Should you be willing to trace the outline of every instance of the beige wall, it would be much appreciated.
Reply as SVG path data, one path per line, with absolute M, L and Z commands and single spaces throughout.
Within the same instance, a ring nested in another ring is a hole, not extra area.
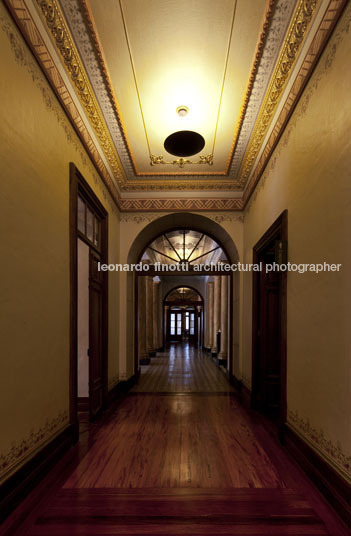
M 350 207 L 351 133 L 351 116 L 350 103 L 351 71 L 348 67 L 351 44 L 350 6 L 339 24 L 308 85 L 245 213 L 244 228 L 244 262 L 252 262 L 252 247 L 284 209 L 288 209 L 288 238 L 289 260 L 293 263 L 343 263 L 342 272 L 288 274 L 287 371 L 288 422 L 346 476 L 350 477 L 351 434 L 350 403 L 351 386 L 350 361 L 351 306 L 350 293 L 351 253 L 350 243 L 351 215 Z M 251 275 L 244 274 L 243 359 L 243 378 L 246 385 L 251 386 Z
M 2 240 L 1 280 L 2 284 L 1 302 L 6 314 L 2 316 L 0 327 L 1 348 L 0 397 L 1 424 L 0 445 L 0 478 L 3 478 L 37 448 L 67 425 L 69 405 L 69 163 L 74 162 L 93 189 L 109 213 L 109 262 L 118 262 L 118 248 L 119 222 L 117 209 L 97 174 L 44 77 L 8 15 L 0 2 L 0 44 L 3 75 L 0 79 L 1 125 L 0 137 L 1 189 L 0 205 Z M 109 382 L 111 387 L 118 380 L 118 278 L 111 278 L 109 289 Z

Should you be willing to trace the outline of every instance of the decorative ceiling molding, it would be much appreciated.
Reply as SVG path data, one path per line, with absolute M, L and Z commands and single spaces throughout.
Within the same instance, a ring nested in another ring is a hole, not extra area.
M 243 209 L 243 203 L 242 199 L 235 199 L 231 198 L 225 199 L 221 198 L 213 199 L 177 199 L 173 198 L 165 199 L 154 199 L 121 199 L 120 202 L 121 210 L 131 212 L 156 211 L 161 212 L 165 211 L 169 212 L 186 211 L 235 211 Z
M 275 65 L 294 10 L 297 4 L 288 0 L 277 0 L 274 6 L 273 16 L 271 16 L 268 32 L 266 38 L 263 42 L 263 49 L 261 54 L 258 59 L 258 65 L 255 74 L 252 88 L 248 95 L 248 99 L 238 139 L 228 172 L 230 178 L 239 177 L 239 171 L 242 164 L 243 158 L 253 131 L 261 105 Z M 238 179 L 237 183 L 239 188 L 240 182 Z
M 152 190 L 167 191 L 184 189 L 178 186 L 179 177 L 187 190 L 242 190 L 240 182 L 231 172 L 228 177 L 225 170 L 222 174 L 209 171 L 176 172 L 168 173 L 151 171 L 147 173 L 137 173 L 135 162 L 130 148 L 117 99 L 115 94 L 89 4 L 89 0 L 59 0 L 64 12 L 67 18 L 79 52 L 105 117 L 110 119 L 108 123 L 112 137 L 116 143 L 128 180 L 120 185 L 122 191 L 145 191 Z M 253 62 L 245 95 L 231 150 L 234 151 L 237 137 L 240 131 L 253 87 L 255 81 L 256 94 L 254 99 L 258 100 L 257 91 L 259 87 L 266 88 L 272 69 L 271 60 L 275 61 L 284 38 L 296 0 L 267 0 L 267 7 Z M 260 60 L 267 40 L 269 44 L 270 54 L 270 61 L 262 64 Z M 260 70 L 260 79 L 266 78 L 264 83 L 257 84 L 257 78 L 258 70 Z M 110 97 L 110 103 L 104 97 L 107 93 Z M 228 164 L 232 157 L 232 151 L 228 159 Z M 245 150 L 246 144 L 242 149 L 242 157 Z M 264 91 L 260 97 L 263 99 Z M 272 17 L 277 12 L 278 16 Z
M 94 141 L 86 125 L 85 120 L 78 109 L 75 100 L 72 96 L 72 90 L 66 85 L 56 64 L 49 51 L 44 39 L 39 30 L 26 4 L 25 0 L 3 0 L 25 40 L 32 51 L 41 68 L 58 98 L 58 99 L 66 113 L 103 181 L 108 189 L 117 206 L 119 206 L 119 193 L 101 156 L 99 150 Z
M 243 198 L 244 208 L 249 200 L 262 175 L 267 164 L 279 140 L 283 133 L 291 115 L 313 71 L 315 66 L 323 51 L 330 35 L 339 19 L 344 8 L 348 0 L 330 0 L 328 5 L 306 54 L 303 62 L 296 76 L 288 95 L 286 96 L 284 104 L 260 157 L 249 179 Z
M 317 4 L 317 0 L 300 0 L 291 25 L 276 67 L 267 91 L 258 116 L 255 127 L 245 154 L 241 168 L 239 173 L 240 177 L 240 183 L 244 187 L 248 179 L 265 136 L 269 128 L 281 96 L 300 50 Z
M 74 86 L 76 93 L 99 140 L 99 142 L 110 165 L 117 183 L 121 183 L 124 173 L 118 155 L 95 97 L 94 93 L 68 29 L 63 16 L 56 0 L 35 0 L 38 6 L 48 29 L 52 37 L 57 50 L 62 58 L 62 62 Z
M 180 173 L 169 178 L 165 174 L 148 179 L 136 177 L 112 87 L 108 88 L 106 84 L 107 77 L 101 73 L 102 58 L 97 57 L 96 47 L 91 45 L 91 31 L 87 34 L 86 21 L 74 35 L 76 42 L 80 35 L 82 40 L 77 51 L 55 0 L 3 0 L 49 81 L 100 175 L 120 210 L 127 212 L 218 211 L 240 211 L 245 207 L 261 176 L 305 86 L 347 1 L 338 0 L 300 0 L 287 34 L 286 29 L 291 18 L 291 0 L 277 0 L 273 9 L 271 1 L 267 10 L 266 27 L 261 35 L 254 63 L 255 76 L 250 80 L 244 104 L 245 110 L 228 177 L 208 173 L 197 176 Z M 42 35 L 27 5 L 36 4 L 44 10 L 46 27 L 62 59 L 61 72 L 46 44 L 47 36 Z M 292 76 L 296 59 L 301 50 L 308 31 L 313 9 L 317 10 L 318 2 L 326 4 L 326 8 L 308 48 Z M 134 191 L 146 192 L 177 191 L 189 192 L 189 197 L 180 199 L 169 197 L 161 199 L 131 198 L 121 198 L 116 186 L 115 179 L 124 195 Z M 71 6 L 81 26 L 83 18 L 76 0 L 60 0 L 72 27 L 76 19 L 71 12 L 67 14 L 67 5 Z M 109 162 L 115 173 L 113 179 L 89 130 L 88 116 Z M 85 72 L 86 63 L 84 57 L 94 56 L 96 79 Z M 217 192 L 216 198 L 194 198 L 194 192 Z M 86 112 L 86 118 L 75 103 L 74 87 Z M 62 64 L 71 78 L 72 87 L 62 79 Z M 279 51 L 278 46 L 285 34 L 289 36 L 277 61 Z M 283 90 L 290 75 L 288 92 Z M 79 0 L 84 6 L 88 0 Z M 84 62 L 80 62 L 79 55 L 83 56 Z M 260 107 L 264 97 L 265 107 Z M 122 170 L 117 151 L 123 164 Z M 236 192 L 236 199 L 229 191 Z M 277 91 L 281 100 L 278 105 Z M 241 165 L 242 175 L 237 172 Z M 242 157 L 245 152 L 246 158 L 243 163 Z M 263 135 L 262 126 L 267 127 Z M 218 195 L 223 190 L 222 198 Z

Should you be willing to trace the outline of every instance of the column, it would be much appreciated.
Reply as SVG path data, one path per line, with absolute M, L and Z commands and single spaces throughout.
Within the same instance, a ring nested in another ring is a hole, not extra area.
M 205 321 L 206 319 L 205 346 L 206 348 L 211 349 L 212 347 L 212 338 L 213 316 L 213 282 L 207 282 L 207 298 L 205 306 L 206 316 Z
M 146 313 L 145 317 L 146 329 L 146 350 L 150 358 L 153 356 L 155 351 L 153 343 L 153 278 L 150 276 L 144 276 L 146 280 Z
M 228 352 L 228 280 L 228 276 L 221 276 L 221 307 L 220 318 L 221 340 L 221 349 L 218 357 L 223 360 L 227 360 Z
M 150 361 L 146 347 L 146 279 L 148 279 L 144 276 L 140 276 L 138 279 L 138 354 L 139 360 L 141 364 L 148 364 Z
M 157 281 L 153 281 L 153 347 L 155 352 L 160 347 L 159 342 L 159 326 L 160 328 L 159 319 L 159 282 Z
M 220 308 L 221 288 L 221 276 L 214 276 L 214 286 L 213 309 L 213 321 L 212 344 L 212 353 L 217 354 L 217 332 L 220 328 L 220 314 L 221 306 Z

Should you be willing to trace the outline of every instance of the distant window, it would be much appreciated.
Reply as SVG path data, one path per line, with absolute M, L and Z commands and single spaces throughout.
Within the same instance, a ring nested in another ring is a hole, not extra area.
M 170 318 L 170 333 L 171 335 L 175 335 L 176 333 L 176 315 L 175 313 L 171 313 Z
M 78 196 L 77 217 L 77 222 L 78 234 L 93 245 L 100 251 L 101 245 L 101 222 L 98 218 L 93 211 L 85 201 L 85 200 Z

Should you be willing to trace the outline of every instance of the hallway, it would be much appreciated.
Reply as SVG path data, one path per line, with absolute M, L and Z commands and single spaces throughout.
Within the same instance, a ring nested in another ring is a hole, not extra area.
M 77 534 L 90 535 L 213 535 L 318 535 L 347 536 L 345 530 L 332 511 L 280 446 L 271 427 L 264 424 L 262 418 L 243 407 L 240 397 L 228 383 L 224 374 L 207 355 L 192 347 L 178 345 L 151 361 L 151 365 L 145 367 L 139 383 L 95 424 L 81 427 L 80 443 L 69 452 L 52 472 L 51 481 L 56 480 L 56 486 L 41 484 L 41 500 L 34 499 L 32 516 L 17 531 L 0 533 L 32 536 Z M 213 379 L 213 393 L 209 392 L 209 379 Z M 193 377 L 197 370 L 199 381 Z

